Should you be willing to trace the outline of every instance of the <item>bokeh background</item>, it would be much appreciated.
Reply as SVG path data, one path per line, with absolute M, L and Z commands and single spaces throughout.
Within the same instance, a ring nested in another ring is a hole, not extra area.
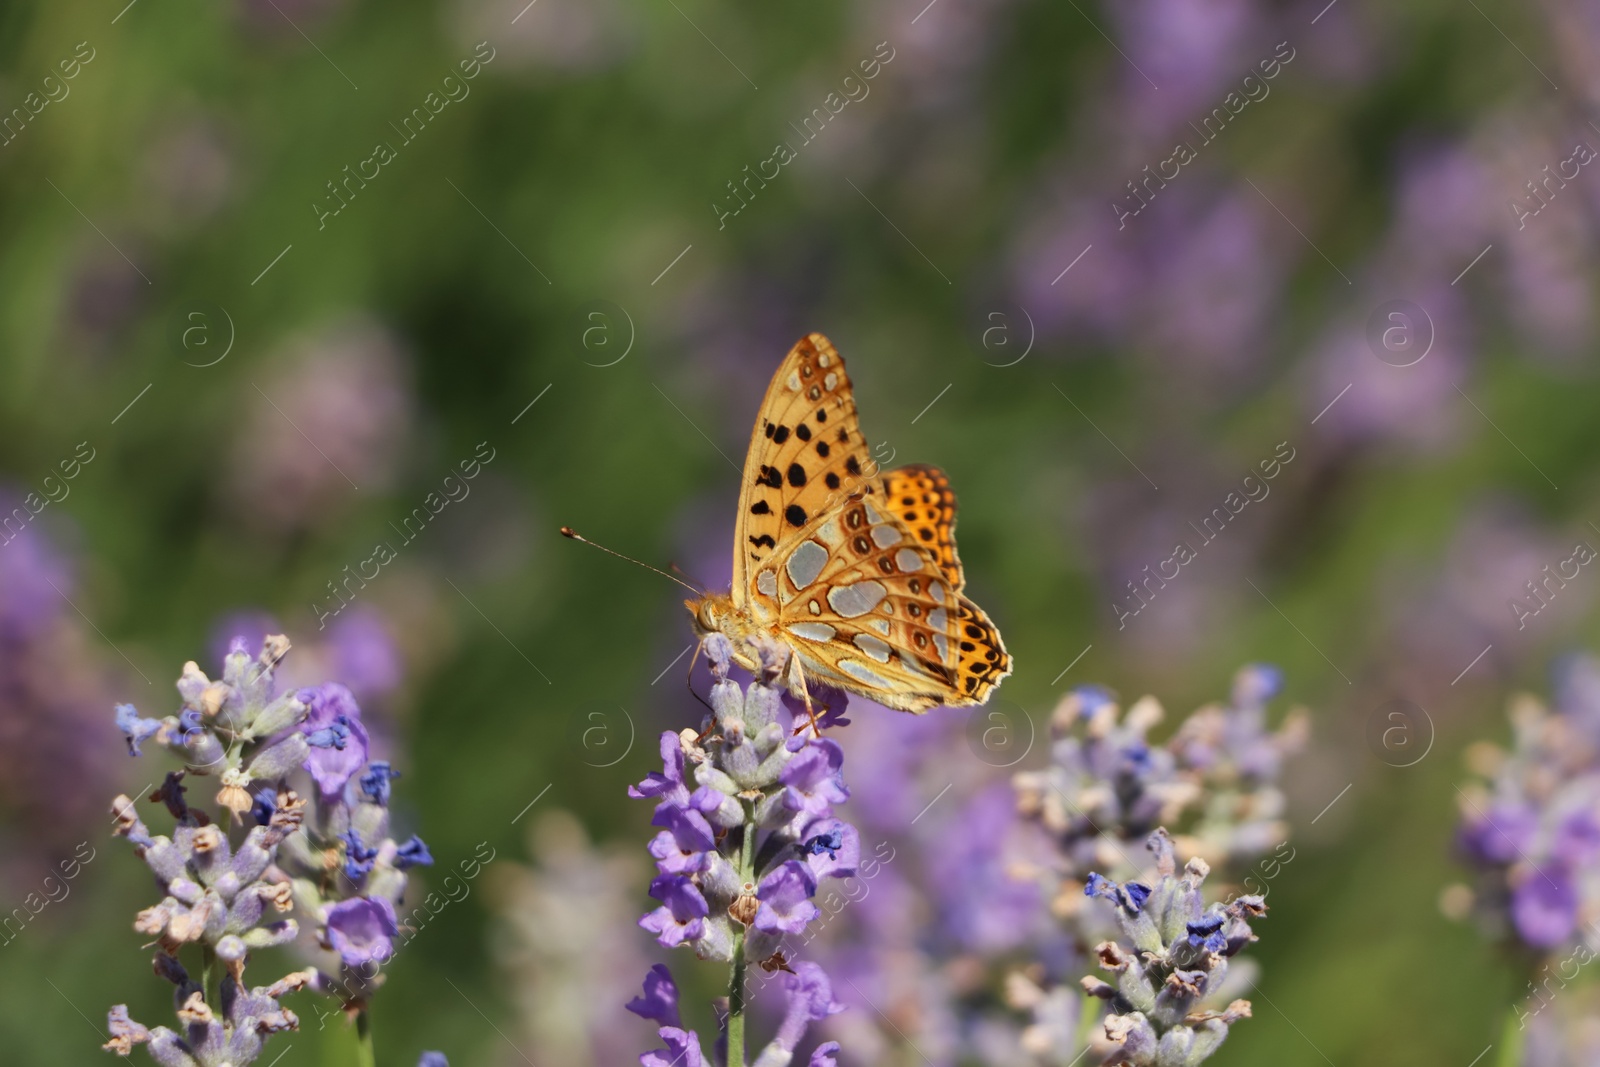
M 151 756 L 130 761 L 110 719 L 115 700 L 167 715 L 185 659 L 214 671 L 230 634 L 288 633 L 293 679 L 350 683 L 403 777 L 396 803 L 446 868 L 488 841 L 497 861 L 397 957 L 375 1009 L 381 1063 L 442 1047 L 460 1064 L 627 1062 L 649 1043 L 642 1020 L 606 1024 L 600 1053 L 583 1027 L 615 1017 L 655 950 L 631 922 L 645 903 L 647 811 L 624 794 L 655 760 L 655 734 L 699 720 L 682 681 L 691 635 L 677 586 L 559 537 L 563 522 L 638 558 L 726 582 L 738 465 L 766 378 L 798 335 L 825 331 L 849 361 L 866 430 L 885 463 L 934 462 L 952 473 L 971 593 L 1001 625 L 1017 663 L 1002 705 L 1040 725 L 1062 691 L 1091 681 L 1183 711 L 1222 694 L 1239 663 L 1268 660 L 1286 671 L 1286 701 L 1312 708 L 1313 741 L 1287 774 L 1297 860 L 1278 879 L 1259 951 L 1267 998 L 1220 1054 L 1230 1065 L 1467 1063 L 1494 1038 L 1520 972 L 1439 908 L 1465 745 L 1503 734 L 1507 694 L 1542 687 L 1554 658 L 1597 637 L 1592 565 L 1540 606 L 1525 586 L 1599 538 L 1594 293 L 1600 259 L 1600 8 L 1590 1 L 892 0 L 747 6 L 682 0 L 60 0 L 0 7 L 0 489 L 14 517 L 0 552 L 0 904 L 21 904 L 49 864 L 87 840 L 96 853 L 70 890 L 0 948 L 0 1046 L 15 1064 L 96 1063 L 108 1004 L 157 1017 L 166 999 L 129 924 L 151 897 L 145 872 L 109 834 L 108 799 L 159 777 Z M 1276 479 L 1134 616 L 1129 590 L 1263 461 L 1290 455 Z M 475 455 L 482 470 L 344 607 L 334 586 Z M 349 1062 L 348 1034 L 304 1007 L 283 1065 Z M 973 779 L 1004 782 L 954 730 L 934 758 Z M 890 714 L 857 701 L 845 749 L 904 740 L 860 721 Z M 783 142 L 797 149 L 775 178 L 733 188 Z M 1403 738 L 1371 729 L 1396 699 L 1413 709 Z M 444 77 L 473 57 L 479 72 L 445 100 Z M 876 57 L 877 74 L 846 101 L 844 79 Z M 1171 177 L 1179 140 L 1195 155 Z

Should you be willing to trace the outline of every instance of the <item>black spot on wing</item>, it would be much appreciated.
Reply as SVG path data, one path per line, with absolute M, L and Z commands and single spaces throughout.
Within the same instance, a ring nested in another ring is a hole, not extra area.
M 754 484 L 777 488 L 782 488 L 782 474 L 775 468 L 763 464 Z
M 777 444 L 782 444 L 787 440 L 790 435 L 789 427 L 781 425 L 777 427 L 772 439 Z
M 752 505 L 750 509 L 750 514 L 761 515 L 769 514 L 771 510 L 767 500 L 761 500 Z
M 787 479 L 791 487 L 799 488 L 806 484 L 807 478 L 806 471 L 802 465 L 797 462 L 791 464 L 787 471 Z
M 829 456 L 830 450 L 829 445 L 824 441 L 819 441 L 816 446 L 817 454 L 821 457 L 825 458 Z
M 841 483 L 837 474 L 833 472 L 828 472 L 825 477 L 825 482 L 830 489 L 838 489 Z
M 770 534 L 763 534 L 758 537 L 752 536 L 748 538 L 749 542 L 756 547 L 761 547 L 770 548 L 775 547 L 775 540 Z
M 802 441 L 811 441 L 812 433 L 808 426 L 802 422 L 795 427 L 795 436 Z
M 796 504 L 789 504 L 785 511 L 785 519 L 791 525 L 797 527 L 803 526 L 806 522 L 808 517 L 804 509 Z

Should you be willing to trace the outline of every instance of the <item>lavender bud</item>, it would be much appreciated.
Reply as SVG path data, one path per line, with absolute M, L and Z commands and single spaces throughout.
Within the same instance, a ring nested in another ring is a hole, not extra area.
M 273 744 L 257 753 L 248 766 L 253 779 L 274 781 L 283 779 L 305 763 L 311 751 L 305 735 L 299 732 L 291 732 Z

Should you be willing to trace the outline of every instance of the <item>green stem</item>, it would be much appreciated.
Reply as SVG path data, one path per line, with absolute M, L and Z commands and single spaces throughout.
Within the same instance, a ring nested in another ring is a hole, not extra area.
M 216 1010 L 220 1010 L 220 977 L 218 973 L 217 958 L 213 949 L 209 946 L 202 945 L 202 992 L 207 1005 Z
M 1508 1011 L 1502 1031 L 1500 1045 L 1500 1053 L 1497 1060 L 1498 1067 L 1521 1067 L 1525 1032 L 1521 1023 L 1518 1009 L 1519 1005 L 1515 1002 Z
M 358 1010 L 356 1021 L 357 1043 L 357 1061 L 358 1067 L 375 1067 L 376 1061 L 374 1053 L 371 1022 L 369 1012 L 365 1006 Z
M 745 1067 L 745 1026 L 747 965 L 744 926 L 735 923 L 733 937 L 734 944 L 728 996 L 727 1043 L 727 1067 Z M 755 849 L 757 829 L 755 822 L 754 804 L 748 800 L 744 802 L 745 816 L 738 873 L 741 886 L 753 883 L 755 875 Z

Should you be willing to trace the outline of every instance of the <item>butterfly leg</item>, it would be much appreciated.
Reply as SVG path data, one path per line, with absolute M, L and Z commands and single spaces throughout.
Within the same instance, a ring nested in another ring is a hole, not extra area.
M 798 694 L 803 701 L 809 721 L 793 729 L 793 735 L 797 736 L 809 728 L 820 739 L 821 731 L 817 714 L 812 703 L 798 655 L 791 654 L 788 667 L 791 691 L 798 688 Z
M 716 732 L 718 725 L 715 710 L 710 704 L 693 689 L 692 680 L 693 669 L 698 658 L 703 649 L 703 642 L 697 641 L 686 674 L 686 687 L 692 696 L 708 709 L 711 713 L 708 725 L 701 732 L 697 739 L 697 743 L 704 743 L 708 736 Z

